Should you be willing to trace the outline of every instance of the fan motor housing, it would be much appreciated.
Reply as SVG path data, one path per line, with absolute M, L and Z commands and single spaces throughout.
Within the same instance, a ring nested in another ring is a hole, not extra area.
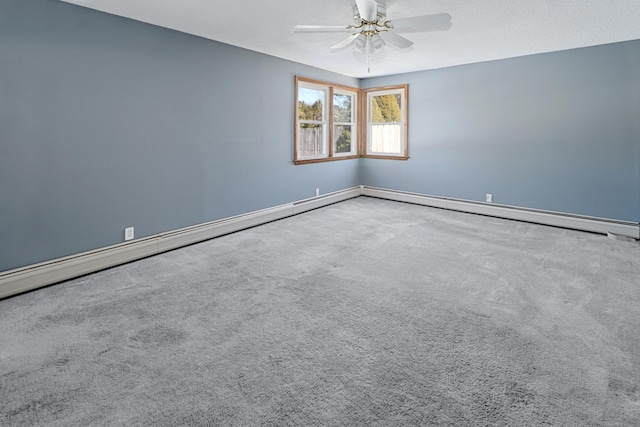
M 377 23 L 384 23 L 387 17 L 386 10 L 386 0 L 376 0 L 377 6 Z M 355 23 L 360 24 L 362 20 L 357 6 L 354 6 L 353 11 L 354 15 L 353 18 Z

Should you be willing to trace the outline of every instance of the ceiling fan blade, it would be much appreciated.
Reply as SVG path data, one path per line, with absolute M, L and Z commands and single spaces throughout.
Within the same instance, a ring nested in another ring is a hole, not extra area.
M 350 26 L 335 26 L 313 25 L 296 25 L 294 28 L 294 32 L 345 32 L 350 31 L 354 28 Z
M 375 22 L 377 19 L 377 4 L 376 0 L 356 0 L 356 4 L 361 18 L 366 21 L 371 22 Z
M 389 31 L 385 32 L 380 32 L 379 34 L 382 39 L 387 43 L 395 46 L 399 48 L 407 48 L 413 45 L 413 42 L 399 35 Z
M 331 49 L 339 49 L 344 47 L 352 43 L 360 34 L 361 33 L 356 33 L 349 36 L 331 47 Z
M 388 21 L 389 25 L 397 32 L 410 32 L 433 31 L 445 31 L 451 28 L 451 16 L 446 13 L 437 14 L 424 15 L 398 19 L 395 19 Z

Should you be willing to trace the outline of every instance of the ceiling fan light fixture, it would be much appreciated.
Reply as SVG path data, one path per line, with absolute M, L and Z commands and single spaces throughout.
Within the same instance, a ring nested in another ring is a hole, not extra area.
M 385 42 L 384 41 L 380 36 L 380 35 L 376 33 L 370 36 L 370 40 L 371 52 L 376 51 L 380 49 L 385 46 Z
M 357 38 L 353 41 L 353 46 L 355 50 L 359 52 L 363 52 L 367 44 L 367 40 L 366 36 L 362 33 L 360 33 Z
M 376 56 L 384 57 L 378 52 L 383 52 L 383 47 L 387 45 L 400 49 L 410 48 L 414 42 L 396 33 L 410 32 L 447 31 L 451 26 L 451 16 L 446 13 L 413 16 L 405 18 L 387 20 L 386 0 L 350 0 L 355 2 L 353 9 L 353 16 L 354 24 L 343 26 L 335 25 L 331 26 L 317 25 L 298 25 L 294 27 L 294 31 L 301 32 L 347 32 L 351 34 L 334 45 L 330 49 L 338 50 L 352 44 L 354 52 L 365 55 L 367 62 L 367 66 L 370 71 L 370 57 Z

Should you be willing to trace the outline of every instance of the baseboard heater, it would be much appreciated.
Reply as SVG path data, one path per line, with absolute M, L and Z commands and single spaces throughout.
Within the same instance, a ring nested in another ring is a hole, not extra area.
M 610 234 L 638 239 L 640 238 L 640 224 L 633 222 L 623 221 L 540 210 L 504 205 L 494 204 L 447 198 L 380 188 L 363 186 L 363 195 L 385 199 L 465 212 L 542 224 L 603 234 Z
M 366 186 L 359 186 L 287 204 L 172 231 L 71 256 L 0 273 L 0 298 L 6 297 L 80 276 L 125 263 L 217 237 L 363 195 L 396 201 L 517 220 L 617 236 L 624 236 L 635 239 L 640 239 L 640 225 L 637 223 L 501 205 L 454 199 Z
M 6 297 L 73 278 L 125 263 L 217 237 L 335 203 L 362 195 L 362 187 L 359 186 L 270 208 L 168 232 L 75 255 L 0 273 L 0 298 Z

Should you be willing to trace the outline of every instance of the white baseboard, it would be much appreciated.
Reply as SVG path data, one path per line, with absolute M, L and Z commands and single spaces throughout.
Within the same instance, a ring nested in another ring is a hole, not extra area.
M 640 238 L 640 224 L 632 222 L 547 211 L 478 202 L 432 196 L 421 194 L 364 186 L 362 195 L 435 207 L 465 212 L 536 223 L 603 234 L 613 234 L 638 239 Z
M 79 254 L 0 273 L 0 298 L 6 297 L 118 265 L 241 230 L 363 195 L 391 200 L 485 215 L 612 235 L 623 236 L 635 239 L 640 239 L 640 227 L 638 223 L 560 213 L 439 197 L 407 192 L 364 186 L 360 186 L 287 204 L 164 233 Z
M 172 231 L 79 254 L 0 273 L 0 298 L 6 297 L 52 284 L 146 257 L 262 224 L 356 197 L 362 195 L 362 186 L 359 186 L 287 204 Z

